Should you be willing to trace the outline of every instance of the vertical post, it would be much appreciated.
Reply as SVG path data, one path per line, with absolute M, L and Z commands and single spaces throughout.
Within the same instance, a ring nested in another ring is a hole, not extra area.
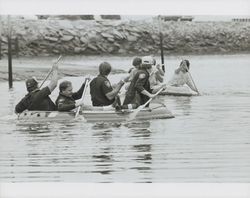
M 162 65 L 162 69 L 165 73 L 164 58 L 163 43 L 163 38 L 162 29 L 162 25 L 161 20 L 162 20 L 160 15 L 158 16 L 159 26 L 159 30 L 160 44 L 161 58 L 161 63 L 163 66 Z
M 19 57 L 19 45 L 18 36 L 16 36 L 15 41 L 15 51 L 16 57 Z
M 0 17 L 0 61 L 2 57 L 2 30 L 3 24 L 2 26 L 1 14 Z
M 11 30 L 10 21 L 10 17 L 8 14 L 8 74 L 9 88 L 12 88 L 13 86 L 12 70 L 12 56 L 11 41 Z

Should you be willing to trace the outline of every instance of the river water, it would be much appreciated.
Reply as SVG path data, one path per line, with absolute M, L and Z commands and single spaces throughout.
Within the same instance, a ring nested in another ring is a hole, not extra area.
M 165 103 L 175 116 L 175 118 L 126 123 L 86 123 L 79 121 L 66 121 L 62 123 L 53 123 L 26 125 L 16 122 L 13 111 L 15 105 L 25 93 L 24 82 L 14 82 L 14 89 L 9 91 L 7 82 L 0 82 L 0 182 L 250 182 L 250 66 L 250 55 L 211 55 L 206 56 L 166 57 L 167 67 L 167 79 L 172 75 L 181 58 L 188 58 L 191 63 L 191 73 L 196 84 L 202 95 L 195 97 L 184 97 L 160 96 L 156 100 Z M 132 57 L 65 57 L 70 62 L 77 63 L 71 65 L 72 69 L 79 63 L 93 65 L 97 65 L 103 60 L 109 61 L 115 68 L 127 70 L 131 64 Z M 75 89 L 79 87 L 83 78 L 69 78 L 72 82 Z M 110 76 L 113 82 L 117 82 L 122 74 Z M 57 89 L 52 95 L 53 100 L 58 95 Z M 89 94 L 86 103 L 90 102 Z

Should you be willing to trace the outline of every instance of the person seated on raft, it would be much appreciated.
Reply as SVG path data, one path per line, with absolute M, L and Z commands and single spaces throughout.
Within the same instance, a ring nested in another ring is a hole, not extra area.
M 52 77 L 50 83 L 45 87 L 41 89 L 40 90 L 38 86 L 38 82 L 35 77 L 26 80 L 26 86 L 28 93 L 15 107 L 15 112 L 17 113 L 21 113 L 26 110 L 41 111 L 55 111 L 56 107 L 52 100 L 51 100 L 49 96 L 56 87 L 57 86 L 58 78 L 58 65 L 53 65 L 52 70 Z
M 73 92 L 73 90 L 72 83 L 69 81 L 64 81 L 60 83 L 59 87 L 59 91 L 60 91 L 55 103 L 56 103 L 57 109 L 59 111 L 69 111 L 75 109 L 75 108 L 83 105 L 83 103 L 82 101 L 78 101 L 76 102 L 75 100 L 81 99 L 84 90 L 85 84 L 84 82 L 77 92 Z
M 120 109 L 120 99 L 118 95 L 119 92 L 123 85 L 128 81 L 128 77 L 119 81 L 115 87 L 113 88 L 108 78 L 107 78 L 110 73 L 112 68 L 110 64 L 107 62 L 102 62 L 99 66 L 99 75 L 92 80 L 90 84 L 90 91 L 92 103 L 93 106 L 98 106 L 100 107 L 112 105 L 114 107 L 118 110 Z
M 122 109 L 134 109 L 141 105 L 145 104 L 149 99 L 154 97 L 156 95 L 152 94 L 152 89 L 150 88 L 149 75 L 150 77 L 149 72 L 151 71 L 153 63 L 153 58 L 150 56 L 146 56 L 142 58 L 142 63 L 138 71 L 135 76 L 132 80 L 130 85 L 126 93 L 125 99 L 123 105 L 122 104 Z M 158 90 L 155 91 L 159 91 L 162 87 L 158 87 Z
M 167 83 L 168 86 L 172 86 L 179 87 L 184 85 L 187 84 L 189 88 L 190 88 L 194 91 L 197 92 L 197 91 L 193 84 L 189 74 L 188 73 L 188 72 L 190 68 L 190 62 L 188 60 L 185 60 L 181 61 L 179 68 L 176 69 L 174 75 L 171 80 Z
M 130 84 L 130 83 L 139 69 L 140 66 L 142 61 L 141 58 L 137 57 L 135 57 L 132 62 L 132 65 L 135 67 L 131 68 L 130 68 L 129 72 L 128 70 L 129 76 L 128 83 L 126 84 L 125 89 L 126 90 L 127 90 Z
M 165 73 L 162 69 L 162 65 L 158 64 L 156 66 L 156 61 L 153 57 L 153 65 L 149 72 L 150 89 L 151 88 L 152 89 L 152 93 L 156 93 L 159 89 L 159 87 L 161 88 L 166 85 L 164 84 L 163 83 L 164 79 L 164 75 Z

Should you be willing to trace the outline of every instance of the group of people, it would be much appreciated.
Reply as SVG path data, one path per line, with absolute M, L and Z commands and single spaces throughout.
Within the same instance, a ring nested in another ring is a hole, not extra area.
M 90 81 L 90 92 L 92 105 L 101 107 L 110 106 L 114 107 L 116 110 L 127 109 L 134 109 L 141 105 L 145 104 L 149 99 L 154 97 L 159 90 L 165 88 L 169 85 L 172 86 L 180 86 L 187 84 L 192 90 L 196 91 L 195 88 L 187 74 L 190 66 L 189 60 L 183 60 L 178 69 L 176 69 L 173 78 L 168 83 L 164 83 L 164 72 L 162 68 L 162 65 L 156 64 L 156 60 L 151 56 L 145 56 L 141 58 L 137 57 L 133 59 L 132 64 L 134 67 L 129 70 L 129 75 L 119 81 L 115 86 L 110 83 L 108 77 L 112 69 L 111 65 L 107 62 L 102 62 L 99 66 L 99 75 Z M 45 87 L 41 89 L 38 85 L 38 81 L 34 78 L 26 80 L 26 86 L 28 93 L 15 107 L 15 113 L 21 113 L 25 110 L 50 111 L 70 111 L 78 107 L 83 105 L 83 101 L 75 101 L 82 97 L 85 86 L 85 81 L 77 92 L 73 92 L 72 82 L 68 81 L 64 81 L 59 84 L 59 95 L 54 104 L 49 96 L 57 86 L 58 80 L 58 66 L 54 65 L 52 69 L 52 77 L 50 83 Z M 124 84 L 128 84 L 124 87 L 126 91 L 124 100 L 122 104 L 119 95 L 119 93 Z

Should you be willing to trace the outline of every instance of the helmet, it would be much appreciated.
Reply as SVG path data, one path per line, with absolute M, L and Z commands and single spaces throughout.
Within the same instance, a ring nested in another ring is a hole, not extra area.
M 150 56 L 145 56 L 143 57 L 142 58 L 142 65 L 153 65 L 154 63 L 154 59 Z
M 142 59 L 138 57 L 135 57 L 133 60 L 132 65 L 134 66 L 138 66 L 142 63 Z
M 29 88 L 34 87 L 38 85 L 38 82 L 35 77 L 33 77 L 31 78 L 26 80 L 26 87 Z

